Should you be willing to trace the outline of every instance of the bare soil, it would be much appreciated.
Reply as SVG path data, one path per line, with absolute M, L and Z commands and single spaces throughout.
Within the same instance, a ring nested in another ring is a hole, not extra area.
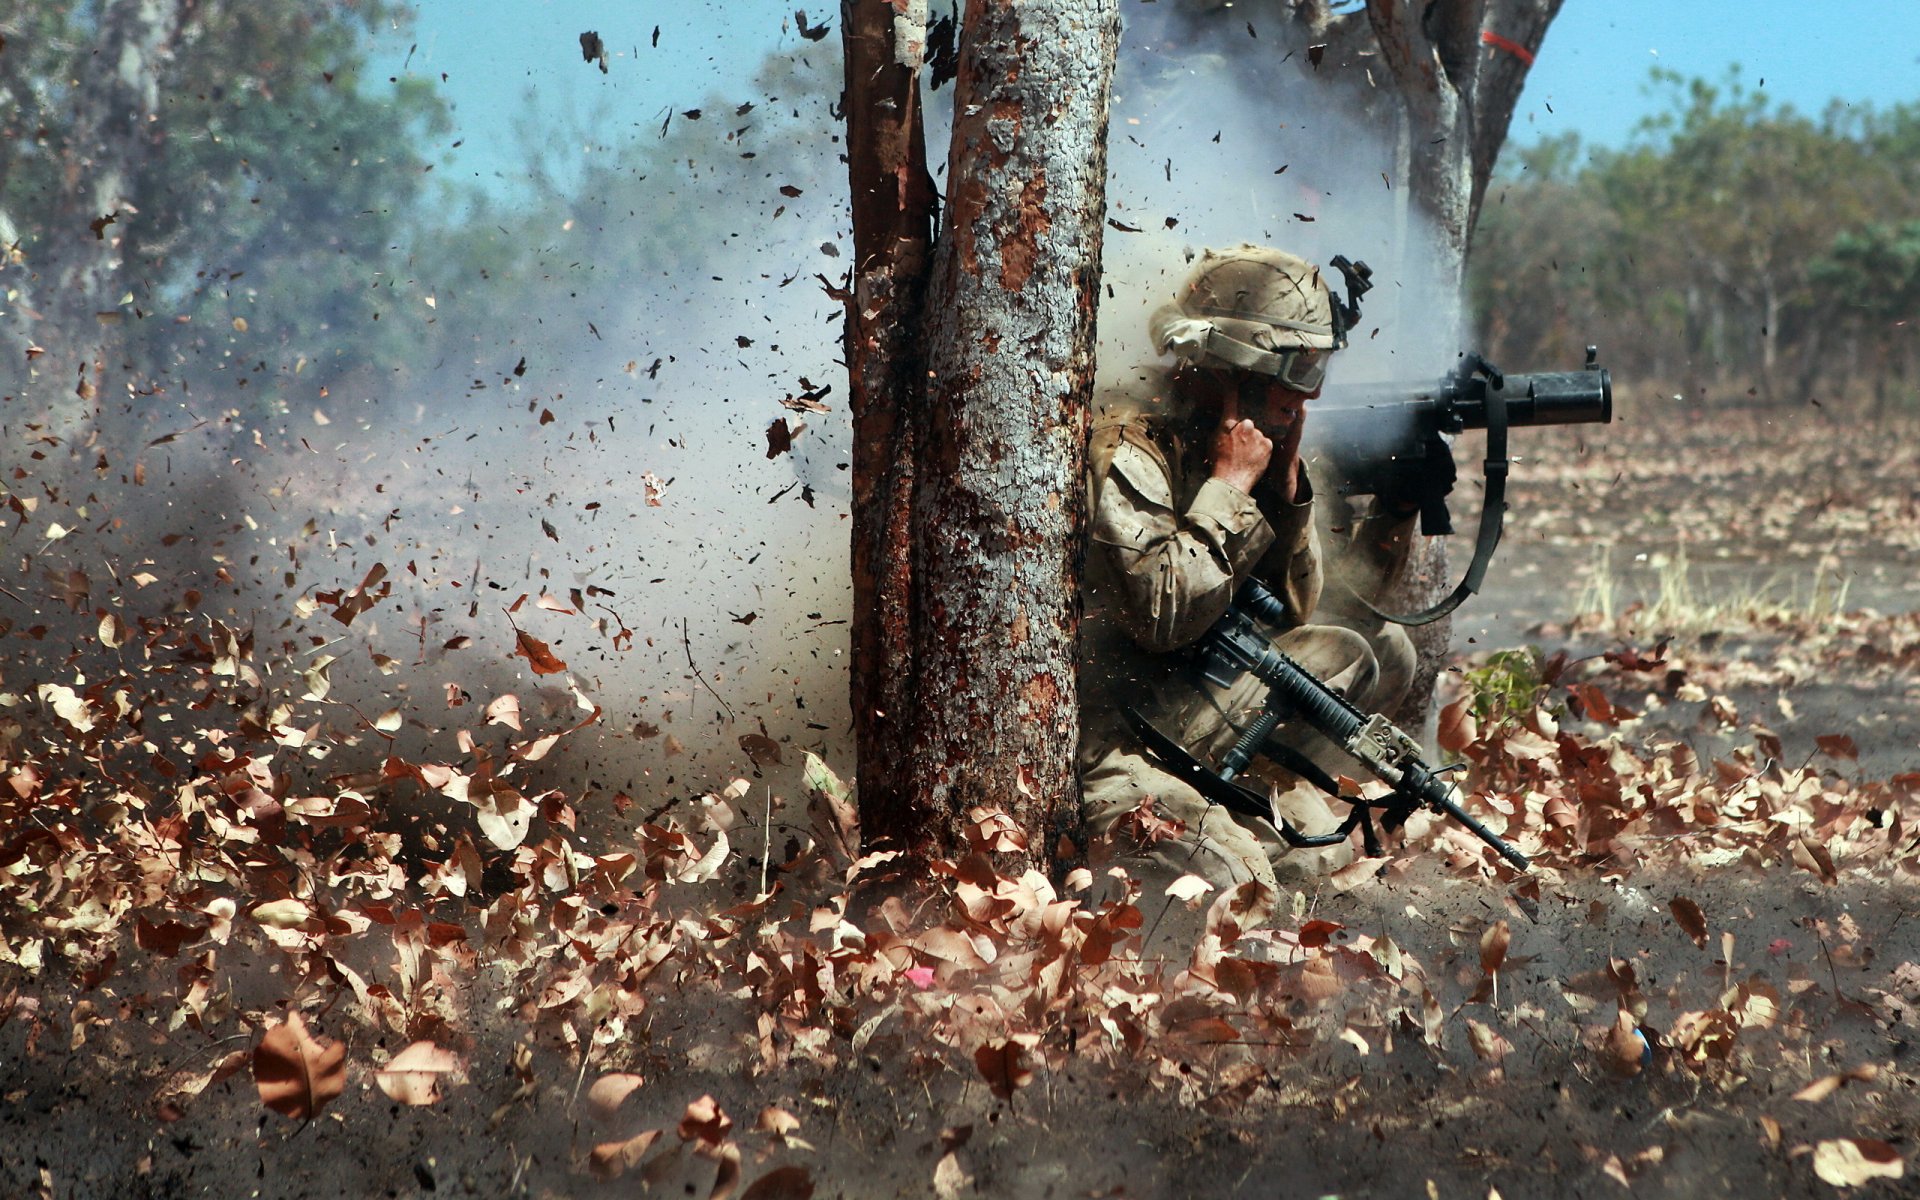
M 1458 622 L 1454 717 L 1441 731 L 1465 762 L 1475 808 L 1535 855 L 1536 870 L 1517 876 L 1460 834 L 1428 824 L 1385 863 L 1351 868 L 1287 898 L 1266 929 L 1240 929 L 1227 902 L 1213 905 L 1213 941 L 1142 952 L 1124 908 L 1080 912 L 1045 887 L 963 861 L 917 913 L 883 905 L 851 919 L 831 791 L 785 780 L 792 802 L 724 792 L 678 826 L 688 843 L 570 844 L 550 804 L 516 853 L 493 855 L 465 895 L 419 893 L 420 860 L 391 897 L 321 878 L 352 863 L 288 856 L 324 920 L 272 931 L 246 914 L 274 897 L 263 849 L 221 850 L 237 867 L 229 884 L 162 888 L 131 908 L 46 882 L 82 852 L 19 860 L 45 811 L 8 809 L 7 958 L 0 974 L 0 1191 L 43 1196 L 805 1196 L 1828 1196 L 1852 1181 L 1871 1194 L 1913 1194 L 1920 929 L 1916 927 L 1920 623 L 1905 595 L 1920 545 L 1910 430 L 1853 430 L 1821 413 L 1635 413 L 1610 431 L 1534 431 L 1491 587 Z M 265 1032 L 298 1011 L 321 1040 L 345 1044 L 345 1093 L 307 1120 L 264 1109 L 250 1057 Z M 403 1105 L 382 1090 L 376 1068 L 423 1039 L 461 1056 L 437 1104 Z M 1519 704 L 1460 723 L 1495 652 L 1531 645 L 1547 679 Z M 152 930 L 169 918 L 203 927 L 212 893 L 239 898 L 230 942 L 200 931 L 169 958 Z M 158 876 L 130 839 L 102 832 L 88 845 L 127 880 Z M 382 904 L 435 922 L 409 944 L 398 925 L 361 925 Z M 630 851 L 634 874 L 596 881 L 596 860 Z M 625 1074 L 642 1081 L 615 1103 L 596 1084 Z M 1180 900 L 1137 897 L 1142 925 Z M 708 862 L 718 831 L 732 839 L 725 863 Z

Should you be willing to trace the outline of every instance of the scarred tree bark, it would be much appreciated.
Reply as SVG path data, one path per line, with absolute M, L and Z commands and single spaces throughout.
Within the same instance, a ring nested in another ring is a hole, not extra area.
M 924 7 L 919 25 L 902 19 L 888 0 L 847 1 L 841 9 L 847 86 L 842 101 L 847 122 L 854 261 L 845 337 L 854 436 L 851 457 L 853 622 L 850 682 L 863 827 L 869 839 L 903 843 L 913 834 L 915 814 L 908 768 L 915 700 L 910 600 L 914 408 L 925 373 L 918 335 L 930 261 L 936 198 L 927 170 L 918 74 L 924 50 Z
M 918 88 L 889 72 L 917 59 L 924 6 L 855 0 L 843 9 L 856 252 L 848 331 L 858 457 L 867 456 L 868 473 L 855 481 L 856 635 L 854 694 L 863 829 L 920 855 L 962 849 L 970 809 L 988 803 L 1007 811 L 1029 836 L 1028 862 L 1045 863 L 1057 832 L 1077 810 L 1075 653 L 1086 411 L 1093 376 L 1094 314 L 1103 221 L 1107 103 L 1118 34 L 1117 0 L 986 0 L 968 5 L 960 34 L 948 205 L 929 276 L 914 277 L 924 165 L 896 135 L 917 141 Z M 910 633 L 907 656 L 899 654 L 902 613 Z M 879 104 L 884 113 L 854 115 L 861 104 Z
M 1386 65 L 1406 124 L 1406 161 L 1399 167 L 1415 205 L 1430 221 L 1437 238 L 1436 280 L 1443 307 L 1426 314 L 1465 341 L 1461 306 L 1466 260 L 1483 196 L 1507 134 L 1526 74 L 1564 0 L 1368 0 L 1364 13 L 1333 15 L 1324 3 L 1311 4 L 1307 14 L 1317 36 L 1339 49 L 1342 64 L 1356 65 L 1363 54 L 1376 52 Z M 1426 607 L 1451 589 L 1445 541 L 1434 539 L 1417 548 L 1406 573 L 1386 599 L 1388 607 L 1404 611 Z M 1452 622 L 1445 620 L 1411 630 L 1420 659 L 1412 688 L 1398 716 L 1421 722 L 1431 713 L 1434 684 L 1448 652 Z

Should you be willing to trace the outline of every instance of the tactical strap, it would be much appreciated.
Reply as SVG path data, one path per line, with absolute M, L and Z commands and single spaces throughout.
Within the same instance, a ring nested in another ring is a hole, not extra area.
M 1504 391 L 1497 387 L 1488 387 L 1485 398 L 1487 453 L 1483 466 L 1485 492 L 1473 557 L 1463 579 L 1447 597 L 1429 608 L 1412 614 L 1398 615 L 1384 612 L 1362 597 L 1356 597 L 1365 608 L 1384 620 L 1405 626 L 1419 626 L 1431 623 L 1452 613 L 1466 598 L 1479 590 L 1502 534 L 1506 503 L 1504 498 L 1510 467 L 1508 455 L 1508 411 Z

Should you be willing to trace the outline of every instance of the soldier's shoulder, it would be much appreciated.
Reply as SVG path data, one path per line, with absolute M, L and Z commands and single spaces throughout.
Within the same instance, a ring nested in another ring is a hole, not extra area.
M 1178 417 L 1170 372 L 1158 367 L 1143 367 L 1128 372 L 1116 380 L 1108 381 L 1096 391 L 1092 405 L 1092 436 L 1095 445 L 1115 446 L 1124 441 L 1138 442 L 1159 440 L 1175 423 Z

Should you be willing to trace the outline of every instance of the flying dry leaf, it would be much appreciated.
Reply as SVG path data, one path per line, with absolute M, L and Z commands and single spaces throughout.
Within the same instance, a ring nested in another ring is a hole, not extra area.
M 1840 734 L 1838 735 L 1821 735 L 1816 737 L 1816 744 L 1822 752 L 1832 757 L 1853 760 L 1858 758 L 1858 751 L 1854 740 L 1848 735 Z
M 487 723 L 505 725 L 517 731 L 522 729 L 520 717 L 520 705 L 517 696 L 512 694 L 504 694 L 491 701 L 486 708 L 484 714 Z
M 566 671 L 566 664 L 554 655 L 547 644 L 520 630 L 515 630 L 516 645 L 510 656 L 521 657 L 527 660 L 536 674 L 554 674 Z
M 645 1082 L 640 1074 L 622 1072 L 604 1075 L 588 1090 L 587 1099 L 590 1106 L 602 1116 L 612 1115 L 632 1093 Z
M 1814 1081 L 1793 1094 L 1793 1100 L 1812 1103 L 1823 1100 L 1849 1082 L 1871 1082 L 1878 1077 L 1878 1067 L 1874 1064 L 1865 1064 L 1842 1073 L 1829 1075 Z
M 1489 926 L 1483 933 L 1480 943 L 1480 963 L 1483 973 L 1491 975 L 1498 971 L 1505 960 L 1511 940 L 1511 931 L 1508 922 L 1502 919 Z
M 1629 1077 L 1637 1075 L 1644 1069 L 1649 1051 L 1647 1042 L 1634 1023 L 1630 1013 L 1621 1010 L 1604 1041 L 1604 1059 L 1609 1069 L 1618 1075 Z
M 263 1105 L 296 1120 L 310 1120 L 344 1091 L 346 1045 L 319 1041 L 309 1033 L 299 1013 L 290 1014 L 287 1021 L 268 1030 L 253 1052 L 252 1070 Z
M 1442 749 L 1455 753 L 1462 751 L 1478 737 L 1477 721 L 1471 710 L 1470 698 L 1463 697 L 1444 707 L 1439 718 L 1436 735 L 1438 743 Z
M 1904 1162 L 1898 1149 L 1884 1141 L 1860 1138 L 1841 1138 L 1819 1142 L 1813 1153 L 1814 1172 L 1818 1178 L 1836 1187 L 1855 1187 L 1874 1179 L 1898 1179 L 1904 1176 Z
M 280 900 L 266 902 L 251 909 L 251 914 L 258 923 L 271 928 L 288 929 L 303 925 L 312 916 L 310 907 L 298 899 L 285 898 Z
M 1479 1021 L 1469 1018 L 1467 1022 L 1470 1041 L 1475 1052 L 1481 1059 L 1498 1064 L 1514 1049 L 1513 1045 L 1497 1031 Z
M 1202 877 L 1194 874 L 1186 874 L 1178 878 L 1168 885 L 1166 889 L 1167 895 L 1184 902 L 1192 902 L 1213 889 L 1214 885 Z
M 430 1105 L 438 1102 L 443 1096 L 442 1081 L 448 1075 L 459 1069 L 459 1059 L 453 1052 L 437 1046 L 430 1041 L 423 1040 L 412 1043 L 375 1071 L 375 1083 L 388 1097 L 400 1103 L 416 1106 Z
M 977 1067 L 994 1095 L 1004 1100 L 1010 1100 L 1014 1091 L 1027 1085 L 1032 1079 L 1032 1071 L 1026 1067 L 1024 1049 L 1016 1040 L 981 1045 L 975 1052 L 974 1059 Z
M 775 1168 L 759 1178 L 741 1194 L 740 1200 L 810 1200 L 816 1190 L 809 1169 L 798 1164 Z
M 677 1129 L 682 1140 L 716 1147 L 726 1139 L 732 1129 L 732 1120 L 711 1095 L 706 1095 L 687 1105 Z
M 949 1149 L 937 1162 L 933 1178 L 933 1183 L 936 1200 L 957 1200 L 970 1191 L 974 1183 L 974 1177 L 961 1166 L 956 1154 Z
M 1704 914 L 1697 903 L 1687 897 L 1676 897 L 1670 904 L 1670 910 L 1676 922 L 1697 946 L 1704 948 L 1708 931 Z
M 501 788 L 484 797 L 473 800 L 476 813 L 476 822 L 483 834 L 497 849 L 510 850 L 517 848 L 526 838 L 536 808 L 525 797 L 510 789 Z
M 614 1178 L 643 1160 L 647 1153 L 666 1131 L 661 1129 L 647 1130 L 627 1140 L 597 1144 L 589 1155 L 589 1168 L 596 1177 L 604 1180 Z
M 37 691 L 42 701 L 52 707 L 55 713 L 80 733 L 90 732 L 96 725 L 90 708 L 85 699 L 72 689 L 63 685 L 44 683 L 38 686 Z

